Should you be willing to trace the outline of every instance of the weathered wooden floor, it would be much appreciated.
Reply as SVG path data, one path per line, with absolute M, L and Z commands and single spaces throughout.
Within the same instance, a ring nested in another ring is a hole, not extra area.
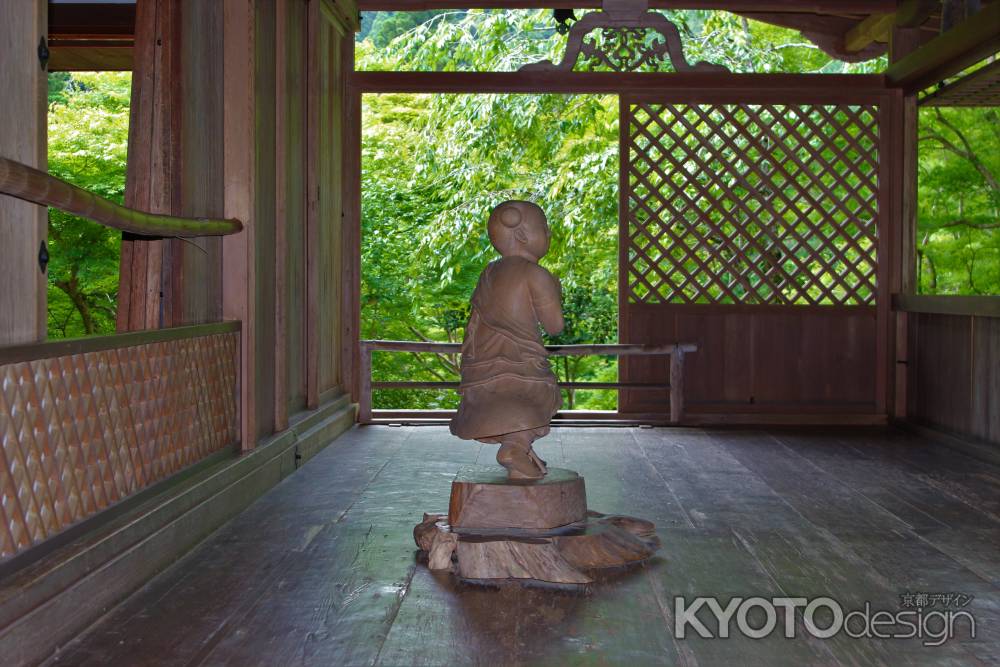
M 56 665 L 300 665 L 625 664 L 745 665 L 1000 664 L 1000 469 L 912 435 L 873 432 L 707 431 L 694 429 L 558 428 L 538 445 L 549 464 L 576 469 L 585 476 L 591 509 L 630 514 L 655 520 L 664 545 L 659 557 L 646 566 L 595 586 L 589 594 L 460 586 L 417 563 L 411 531 L 424 510 L 446 510 L 451 477 L 460 465 L 492 462 L 496 447 L 458 441 L 442 427 L 369 427 L 352 430 L 58 653 Z M 780 628 L 763 640 L 676 638 L 673 631 L 674 596 L 719 596 L 723 607 L 731 596 L 830 596 L 846 608 L 898 611 L 903 593 L 974 595 L 966 609 L 977 618 L 978 639 L 970 640 L 962 624 L 959 637 L 938 648 L 923 647 L 919 641 L 805 637 L 800 618 L 797 639 L 780 638 Z

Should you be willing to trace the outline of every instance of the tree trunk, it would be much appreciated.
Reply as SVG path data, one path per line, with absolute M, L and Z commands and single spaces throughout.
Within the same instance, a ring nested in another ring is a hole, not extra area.
M 564 375 L 567 382 L 572 382 L 572 374 L 569 357 L 563 357 Z M 575 390 L 572 388 L 567 388 L 567 395 L 568 401 L 567 410 L 573 410 L 575 402 Z
M 79 288 L 79 282 L 77 277 L 74 273 L 69 281 L 56 280 L 55 285 L 67 295 L 80 315 L 84 330 L 86 335 L 93 335 L 95 331 L 93 317 L 89 306 L 83 293 Z

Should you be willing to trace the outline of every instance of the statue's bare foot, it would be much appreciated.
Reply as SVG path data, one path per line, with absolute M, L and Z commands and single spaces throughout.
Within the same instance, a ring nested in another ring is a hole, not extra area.
M 533 448 L 529 448 L 528 453 L 533 462 L 538 468 L 543 476 L 547 474 L 547 466 L 546 461 L 542 460 L 537 454 Z
M 541 479 L 547 472 L 544 464 L 530 448 L 527 450 L 507 441 L 501 445 L 496 458 L 498 462 L 508 470 L 508 479 Z

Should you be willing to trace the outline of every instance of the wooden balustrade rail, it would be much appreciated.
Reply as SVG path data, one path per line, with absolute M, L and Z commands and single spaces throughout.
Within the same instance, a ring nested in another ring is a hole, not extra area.
M 185 218 L 143 212 L 120 205 L 51 175 L 10 159 L 0 157 L 0 193 L 15 197 L 35 204 L 54 207 L 73 215 L 80 216 L 119 230 L 145 236 L 180 236 L 185 237 L 220 236 L 238 233 L 244 228 L 240 220 L 231 219 Z
M 667 355 L 671 357 L 669 384 L 655 383 L 589 382 L 558 382 L 559 387 L 577 389 L 649 389 L 668 390 L 670 397 L 670 422 L 679 423 L 683 416 L 683 366 L 685 353 L 698 351 L 697 345 L 689 343 L 662 345 L 616 344 L 574 345 L 555 345 L 545 346 L 551 356 L 571 356 L 608 355 L 617 357 Z M 395 352 L 449 354 L 460 354 L 461 344 L 451 343 L 402 341 L 365 340 L 360 342 L 360 375 L 361 381 L 358 422 L 365 425 L 373 422 L 372 389 L 406 388 L 415 389 L 458 389 L 459 382 L 403 381 L 373 382 L 372 377 L 372 353 L 376 351 Z

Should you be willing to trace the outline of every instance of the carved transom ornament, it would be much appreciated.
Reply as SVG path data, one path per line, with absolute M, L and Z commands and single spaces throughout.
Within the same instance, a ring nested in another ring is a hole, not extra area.
M 684 55 L 678 28 L 662 14 L 648 11 L 648 0 L 603 0 L 602 11 L 589 13 L 573 25 L 569 35 L 566 51 L 561 62 L 557 64 L 547 60 L 523 66 L 520 71 L 572 71 L 578 68 L 591 71 L 606 69 L 617 72 L 655 71 L 668 59 L 676 72 L 728 71 L 725 67 L 701 61 L 694 65 L 689 64 Z

